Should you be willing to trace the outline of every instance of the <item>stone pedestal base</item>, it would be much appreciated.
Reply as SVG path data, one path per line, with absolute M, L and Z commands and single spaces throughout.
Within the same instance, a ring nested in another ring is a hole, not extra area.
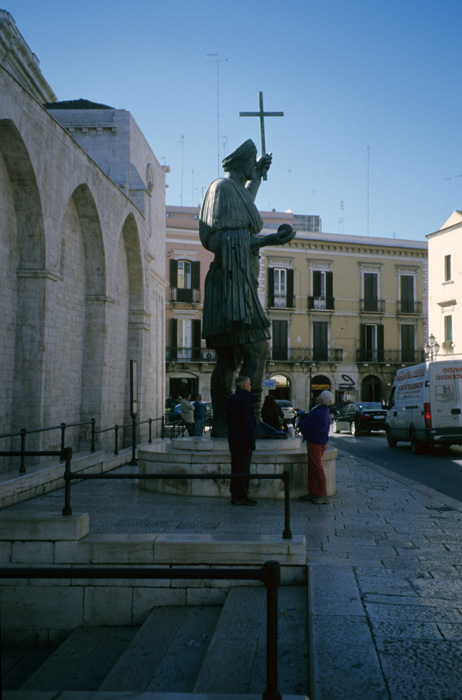
M 227 440 L 222 438 L 203 438 L 185 437 L 146 446 L 138 450 L 138 461 L 141 474 L 184 474 L 186 479 L 140 479 L 139 486 L 148 490 L 170 494 L 217 497 L 229 497 L 229 479 L 187 479 L 188 474 L 231 474 L 231 463 Z M 300 437 L 283 440 L 259 440 L 252 458 L 251 474 L 280 474 L 285 470 L 291 471 L 291 498 L 298 498 L 307 491 L 307 450 Z M 250 486 L 249 495 L 256 498 L 284 498 L 284 485 L 282 480 L 253 479 Z M 323 464 L 326 475 L 328 496 L 333 496 L 336 492 L 336 462 L 337 450 L 327 448 L 323 458 Z

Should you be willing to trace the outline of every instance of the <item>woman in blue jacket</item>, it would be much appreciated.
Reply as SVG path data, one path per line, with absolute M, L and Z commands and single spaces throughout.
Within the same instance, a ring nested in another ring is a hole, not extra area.
M 330 503 L 327 494 L 326 479 L 322 462 L 322 457 L 327 445 L 330 426 L 330 414 L 328 406 L 333 403 L 333 394 L 328 391 L 323 391 L 317 398 L 317 405 L 299 422 L 299 427 L 306 442 L 308 455 L 307 474 L 308 493 L 302 496 L 303 500 L 311 501 L 316 504 L 325 504 Z

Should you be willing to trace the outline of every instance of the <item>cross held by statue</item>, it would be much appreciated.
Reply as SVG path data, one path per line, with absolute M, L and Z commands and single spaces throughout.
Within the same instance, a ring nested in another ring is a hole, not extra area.
M 245 117 L 259 117 L 260 121 L 261 143 L 261 154 L 262 156 L 266 154 L 265 136 L 264 117 L 280 117 L 284 116 L 284 112 L 265 112 L 263 106 L 263 93 L 259 92 L 259 112 L 240 112 L 238 116 Z M 262 176 L 265 181 L 267 178 L 266 173 Z

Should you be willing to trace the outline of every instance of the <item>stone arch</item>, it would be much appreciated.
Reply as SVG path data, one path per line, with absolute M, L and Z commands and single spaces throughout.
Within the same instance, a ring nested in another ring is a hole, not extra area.
M 23 427 L 40 427 L 42 418 L 42 371 L 44 348 L 44 326 L 46 287 L 48 274 L 45 268 L 45 242 L 44 225 L 40 194 L 33 165 L 26 146 L 20 132 L 11 119 L 1 119 L 0 124 L 0 167 L 1 189 L 0 247 L 3 251 L 0 262 L 2 278 L 5 282 L 3 302 L 8 310 L 3 316 L 0 335 L 7 334 L 6 351 L 1 359 L 4 371 L 2 383 L 2 398 L 5 404 L 1 417 L 2 427 L 6 432 Z M 39 440 L 37 436 L 27 443 L 30 448 Z
M 271 379 L 276 380 L 276 386 L 270 389 L 270 393 L 274 396 L 275 399 L 284 399 L 291 400 L 292 398 L 291 392 L 293 387 L 292 382 L 290 378 L 287 374 L 280 372 L 276 372 L 271 375 Z
M 332 385 L 330 379 L 326 376 L 322 374 L 316 374 L 312 376 L 311 383 L 311 389 L 310 408 L 315 405 L 317 396 L 323 391 L 326 390 L 331 391 Z
M 102 392 L 104 381 L 104 358 L 107 298 L 106 293 L 106 267 L 102 231 L 96 204 L 88 186 L 82 183 L 74 191 L 69 199 L 61 222 L 60 233 L 60 259 L 59 274 L 50 292 L 47 304 L 48 316 L 47 328 L 50 332 L 50 347 L 44 381 L 47 386 L 46 423 L 79 423 L 95 418 L 98 425 L 102 409 Z M 83 441 L 81 446 L 88 450 L 90 425 L 67 431 L 66 441 L 74 447 L 79 447 L 79 438 Z
M 382 397 L 382 384 L 380 378 L 374 375 L 368 375 L 362 378 L 361 385 L 361 401 L 377 402 L 381 401 Z
M 143 358 L 145 352 L 150 353 L 150 347 L 145 347 L 145 343 L 150 337 L 148 332 L 149 328 L 145 311 L 145 286 L 141 247 L 138 228 L 134 215 L 130 214 L 124 222 L 118 254 L 119 261 L 122 254 L 122 246 L 126 260 L 128 288 L 128 306 L 125 369 L 124 416 L 124 423 L 130 422 L 130 360 L 137 361 L 139 394 L 138 399 L 139 410 L 145 405 L 144 395 L 147 383 L 144 379 L 143 372 L 144 367 Z

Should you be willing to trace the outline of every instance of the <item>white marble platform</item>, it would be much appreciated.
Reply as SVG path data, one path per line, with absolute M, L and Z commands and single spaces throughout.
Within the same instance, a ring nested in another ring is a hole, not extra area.
M 204 437 L 184 437 L 141 446 L 138 451 L 139 474 L 184 474 L 184 479 L 173 478 L 139 479 L 139 487 L 151 491 L 171 494 L 216 497 L 229 497 L 229 479 L 212 478 L 208 479 L 188 479 L 188 475 L 197 474 L 231 474 L 231 462 L 227 439 Z M 252 457 L 251 474 L 281 474 L 288 469 L 291 474 L 290 498 L 298 498 L 307 491 L 307 452 L 300 436 L 284 440 L 258 440 L 256 449 Z M 281 479 L 252 479 L 249 494 L 256 498 L 284 498 L 284 485 Z M 323 458 L 323 464 L 326 475 L 328 496 L 333 496 L 336 492 L 336 464 L 337 450 L 327 448 Z

